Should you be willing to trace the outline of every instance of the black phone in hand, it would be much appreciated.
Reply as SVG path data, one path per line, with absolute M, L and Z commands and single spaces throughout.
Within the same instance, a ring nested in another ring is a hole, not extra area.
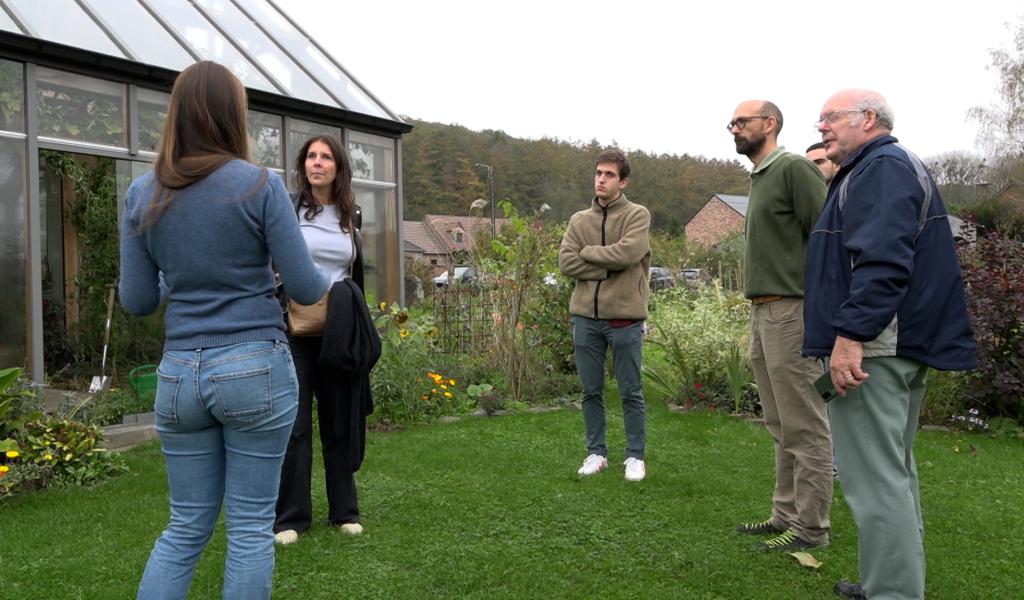
M 833 385 L 829 371 L 826 371 L 823 375 L 818 378 L 814 383 L 815 388 L 820 396 L 827 404 L 837 393 Z

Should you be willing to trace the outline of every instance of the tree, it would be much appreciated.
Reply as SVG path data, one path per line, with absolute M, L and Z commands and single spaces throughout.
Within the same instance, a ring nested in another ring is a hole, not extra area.
M 968 116 L 978 121 L 981 126 L 978 139 L 981 145 L 987 149 L 991 156 L 1003 158 L 1010 157 L 1017 159 L 1024 158 L 1024 17 L 1013 34 L 1013 43 L 1010 49 L 994 49 L 989 52 L 992 59 L 990 67 L 999 71 L 1000 82 L 998 92 L 1003 104 L 975 107 L 968 112 Z
M 979 155 L 969 152 L 953 151 L 935 155 L 924 159 L 938 186 L 943 200 L 948 204 L 965 205 L 974 204 L 978 199 L 978 185 L 990 183 L 987 179 L 990 174 L 986 172 L 986 160 Z

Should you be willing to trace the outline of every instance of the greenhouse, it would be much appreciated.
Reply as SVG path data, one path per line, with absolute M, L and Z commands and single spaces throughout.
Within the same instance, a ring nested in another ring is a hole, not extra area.
M 0 366 L 26 366 L 36 381 L 73 356 L 67 339 L 83 340 L 84 323 L 102 320 L 106 289 L 116 276 L 117 218 L 125 190 L 133 178 L 147 171 L 155 155 L 172 83 L 178 72 L 199 59 L 224 63 L 246 85 L 249 96 L 249 132 L 252 160 L 280 174 L 290 184 L 296 150 L 310 135 L 328 133 L 343 139 L 352 161 L 357 202 L 361 207 L 368 296 L 395 302 L 404 296 L 399 225 L 402 220 L 401 135 L 412 129 L 367 90 L 270 0 L 0 0 L 0 307 Z

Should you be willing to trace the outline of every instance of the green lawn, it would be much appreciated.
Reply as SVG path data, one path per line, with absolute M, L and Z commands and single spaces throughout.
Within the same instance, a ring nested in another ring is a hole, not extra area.
M 773 465 L 770 438 L 761 426 L 719 415 L 671 413 L 652 402 L 648 424 L 648 480 L 638 484 L 623 482 L 621 412 L 609 409 L 610 469 L 584 481 L 574 475 L 582 456 L 580 414 L 573 411 L 469 419 L 369 437 L 366 462 L 358 477 L 366 534 L 360 538 L 347 537 L 319 522 L 295 545 L 278 549 L 273 592 L 277 598 L 689 598 L 781 599 L 830 598 L 835 579 L 856 577 L 855 530 L 837 487 L 831 548 L 813 553 L 824 564 L 819 571 L 800 567 L 791 556 L 754 552 L 754 538 L 734 533 L 735 523 L 768 516 Z M 126 453 L 131 473 L 90 489 L 53 490 L 0 504 L 0 597 L 14 599 L 131 598 L 153 541 L 166 521 L 165 479 L 157 445 L 151 444 Z M 1022 580 L 1020 557 L 1024 555 L 1024 445 L 1019 441 L 923 431 L 917 449 L 925 511 L 929 598 L 1020 598 Z M 204 554 L 192 584 L 190 598 L 218 598 L 225 543 L 220 529 Z M 317 518 L 325 514 L 322 474 L 314 482 Z

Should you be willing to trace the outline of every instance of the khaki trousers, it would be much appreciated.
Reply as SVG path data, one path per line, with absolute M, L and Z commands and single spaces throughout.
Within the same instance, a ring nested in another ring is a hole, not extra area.
M 779 528 L 790 528 L 803 540 L 820 545 L 827 544 L 830 525 L 829 514 L 833 493 L 832 452 L 831 439 L 825 404 L 814 388 L 814 380 L 824 372 L 818 360 L 800 357 L 803 335 L 803 300 L 799 298 L 784 298 L 773 302 L 751 306 L 751 361 L 766 425 L 774 441 L 775 450 L 776 478 L 773 499 L 772 523 Z

